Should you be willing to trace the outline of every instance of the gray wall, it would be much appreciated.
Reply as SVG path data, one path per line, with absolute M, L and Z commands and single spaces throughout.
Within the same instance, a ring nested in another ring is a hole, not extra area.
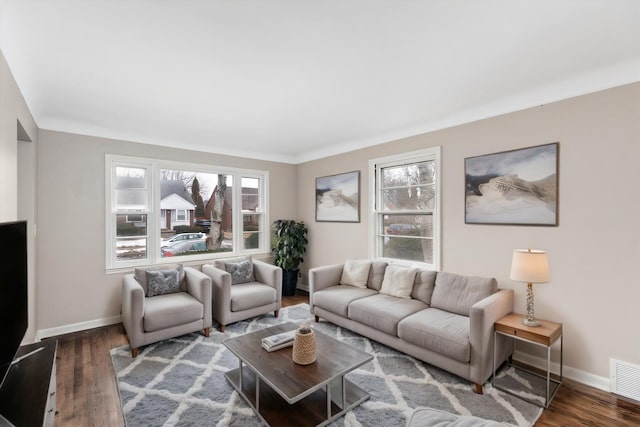
M 604 388 L 609 384 L 602 384 L 609 375 L 609 358 L 613 357 L 640 364 L 640 332 L 637 313 L 640 290 L 638 283 L 637 264 L 640 253 L 640 200 L 638 193 L 640 150 L 640 83 L 612 89 L 502 116 L 425 134 L 299 165 L 298 218 L 308 223 L 310 246 L 304 268 L 339 262 L 351 257 L 368 257 L 368 159 L 435 146 L 442 146 L 442 269 L 446 271 L 496 277 L 501 287 L 516 289 L 516 311 L 525 312 L 525 286 L 508 279 L 513 248 L 528 248 L 548 249 L 552 276 L 551 283 L 534 285 L 536 316 L 564 323 L 566 374 Z M 560 142 L 559 211 L 560 225 L 556 227 L 465 225 L 464 220 L 464 158 L 552 142 Z M 317 223 L 314 219 L 314 181 L 317 177 L 354 170 L 362 171 L 361 224 Z
M 20 220 L 28 220 L 28 275 L 29 315 L 28 322 L 29 326 L 25 336 L 25 342 L 31 342 L 35 337 L 37 329 L 35 252 L 36 242 L 34 229 L 36 196 L 35 181 L 35 148 L 38 130 L 5 60 L 4 56 L 0 52 L 0 222 Z M 23 141 L 18 141 L 18 121 L 21 125 L 20 137 Z
M 38 259 L 39 283 L 38 302 L 39 328 L 46 335 L 62 332 L 66 327 L 70 330 L 113 322 L 120 312 L 122 274 L 105 274 L 105 154 L 110 154 L 145 157 L 269 171 L 270 219 L 296 217 L 295 165 L 291 165 L 190 151 L 108 139 L 40 130 L 38 149 L 39 195 L 38 201 L 39 233 Z

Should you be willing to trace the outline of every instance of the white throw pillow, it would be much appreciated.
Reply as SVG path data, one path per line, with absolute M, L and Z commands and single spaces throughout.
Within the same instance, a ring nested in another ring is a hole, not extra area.
M 347 260 L 344 265 L 340 282 L 341 285 L 349 285 L 361 288 L 366 288 L 368 280 L 369 272 L 371 265 L 371 260 Z
M 398 265 L 391 264 L 386 267 L 380 292 L 381 293 L 401 298 L 410 298 L 418 269 L 414 268 L 410 268 Z

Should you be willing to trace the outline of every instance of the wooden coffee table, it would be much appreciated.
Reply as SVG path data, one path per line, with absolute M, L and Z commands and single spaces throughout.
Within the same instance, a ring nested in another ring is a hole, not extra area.
M 268 352 L 261 347 L 261 338 L 296 329 L 298 326 L 292 323 L 285 323 L 223 341 L 224 345 L 239 358 L 239 367 L 224 373 L 227 379 L 266 424 L 276 426 L 321 426 L 329 423 L 369 398 L 369 394 L 345 378 L 346 374 L 372 360 L 372 356 L 320 332 L 315 332 L 317 343 L 317 362 L 304 366 L 294 363 L 291 356 L 292 346 L 273 352 Z

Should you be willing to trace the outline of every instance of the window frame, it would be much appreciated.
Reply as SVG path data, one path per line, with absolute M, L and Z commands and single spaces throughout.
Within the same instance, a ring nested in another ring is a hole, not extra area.
M 227 252 L 180 256 L 180 262 L 200 261 L 244 255 L 270 254 L 269 211 L 269 171 L 234 168 L 196 163 L 105 154 L 105 250 L 106 273 L 128 271 L 135 267 L 160 264 L 171 264 L 176 262 L 175 258 L 163 258 L 160 251 L 161 243 L 160 229 L 161 225 L 160 192 L 160 171 L 164 169 L 177 170 L 200 173 L 232 175 L 232 220 L 233 250 Z M 138 260 L 117 260 L 116 240 L 117 214 L 146 215 L 147 239 L 146 258 Z M 138 168 L 145 169 L 145 182 L 148 195 L 148 210 L 143 212 L 135 211 L 117 211 L 115 195 L 116 167 Z M 260 215 L 261 221 L 259 226 L 261 231 L 258 248 L 245 251 L 242 239 L 243 213 L 238 207 L 242 200 L 241 177 L 257 178 L 259 182 Z
M 426 149 L 392 155 L 369 160 L 369 196 L 370 200 L 369 207 L 369 257 L 385 260 L 408 265 L 413 265 L 438 271 L 441 269 L 442 247 L 441 218 L 442 213 L 441 192 L 441 147 L 437 146 Z M 435 205 L 432 211 L 433 225 L 433 262 L 431 263 L 394 258 L 383 257 L 384 235 L 380 232 L 385 214 L 402 214 L 404 210 L 386 211 L 382 209 L 378 210 L 376 206 L 381 206 L 381 191 L 377 191 L 382 168 L 420 163 L 427 161 L 433 161 L 435 165 Z

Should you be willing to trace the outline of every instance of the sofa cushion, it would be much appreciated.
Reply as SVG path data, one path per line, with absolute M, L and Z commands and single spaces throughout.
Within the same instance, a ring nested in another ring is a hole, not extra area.
M 433 291 L 435 286 L 435 281 L 437 273 L 436 271 L 429 270 L 423 269 L 419 269 L 416 275 L 415 280 L 411 294 L 411 297 L 418 300 L 423 302 L 428 305 L 430 305 Z
M 437 308 L 466 316 L 469 316 L 471 306 L 481 300 L 497 291 L 497 281 L 493 278 L 489 278 L 466 276 L 451 273 L 439 272 L 436 277 L 435 286 L 431 300 L 431 306 Z
M 234 285 L 252 282 L 254 282 L 255 278 L 253 266 L 251 259 L 247 259 L 237 262 L 224 262 L 225 269 L 231 276 L 231 284 Z
M 170 270 L 163 270 L 151 271 L 153 270 L 146 271 L 147 283 L 147 297 L 151 297 L 180 292 L 179 275 L 179 271 L 175 269 Z
M 313 305 L 346 318 L 348 314 L 347 308 L 352 302 L 362 298 L 377 294 L 378 292 L 374 290 L 366 288 L 365 289 L 347 285 L 335 285 L 323 289 L 312 294 L 313 301 Z
M 232 286 L 230 291 L 231 303 L 231 312 L 237 312 L 273 303 L 277 300 L 276 290 L 270 286 L 257 282 L 251 282 L 249 283 L 239 284 Z
M 348 307 L 348 318 L 386 333 L 393 336 L 397 336 L 397 325 L 402 319 L 428 307 L 423 302 L 411 299 L 399 298 L 383 294 L 379 294 L 357 300 L 351 303 Z
M 398 337 L 408 342 L 467 364 L 470 360 L 470 317 L 456 314 L 434 308 L 428 308 L 407 317 L 400 321 L 397 327 L 398 331 Z
M 145 299 L 145 311 L 143 325 L 145 332 L 151 332 L 189 323 L 203 318 L 204 305 L 186 292 L 182 292 L 172 294 L 162 295 L 151 298 Z
M 373 260 L 369 272 L 369 276 L 367 286 L 368 287 L 377 291 L 380 291 L 386 268 L 388 264 L 387 261 Z
M 340 285 L 349 285 L 361 288 L 366 288 L 369 275 L 369 271 L 371 266 L 371 260 L 347 260 L 344 264 L 340 281 Z
M 389 264 L 386 268 L 380 292 L 381 293 L 400 298 L 410 298 L 415 280 L 417 269 L 393 264 Z
M 178 270 L 179 278 L 180 290 L 185 293 L 187 289 L 186 280 L 186 274 L 184 268 L 182 264 L 164 264 L 162 265 L 147 267 L 139 267 L 134 269 L 134 277 L 136 281 L 140 284 L 143 289 L 146 297 L 148 290 L 148 281 L 146 273 L 147 271 L 151 271 L 166 270 L 174 269 Z

